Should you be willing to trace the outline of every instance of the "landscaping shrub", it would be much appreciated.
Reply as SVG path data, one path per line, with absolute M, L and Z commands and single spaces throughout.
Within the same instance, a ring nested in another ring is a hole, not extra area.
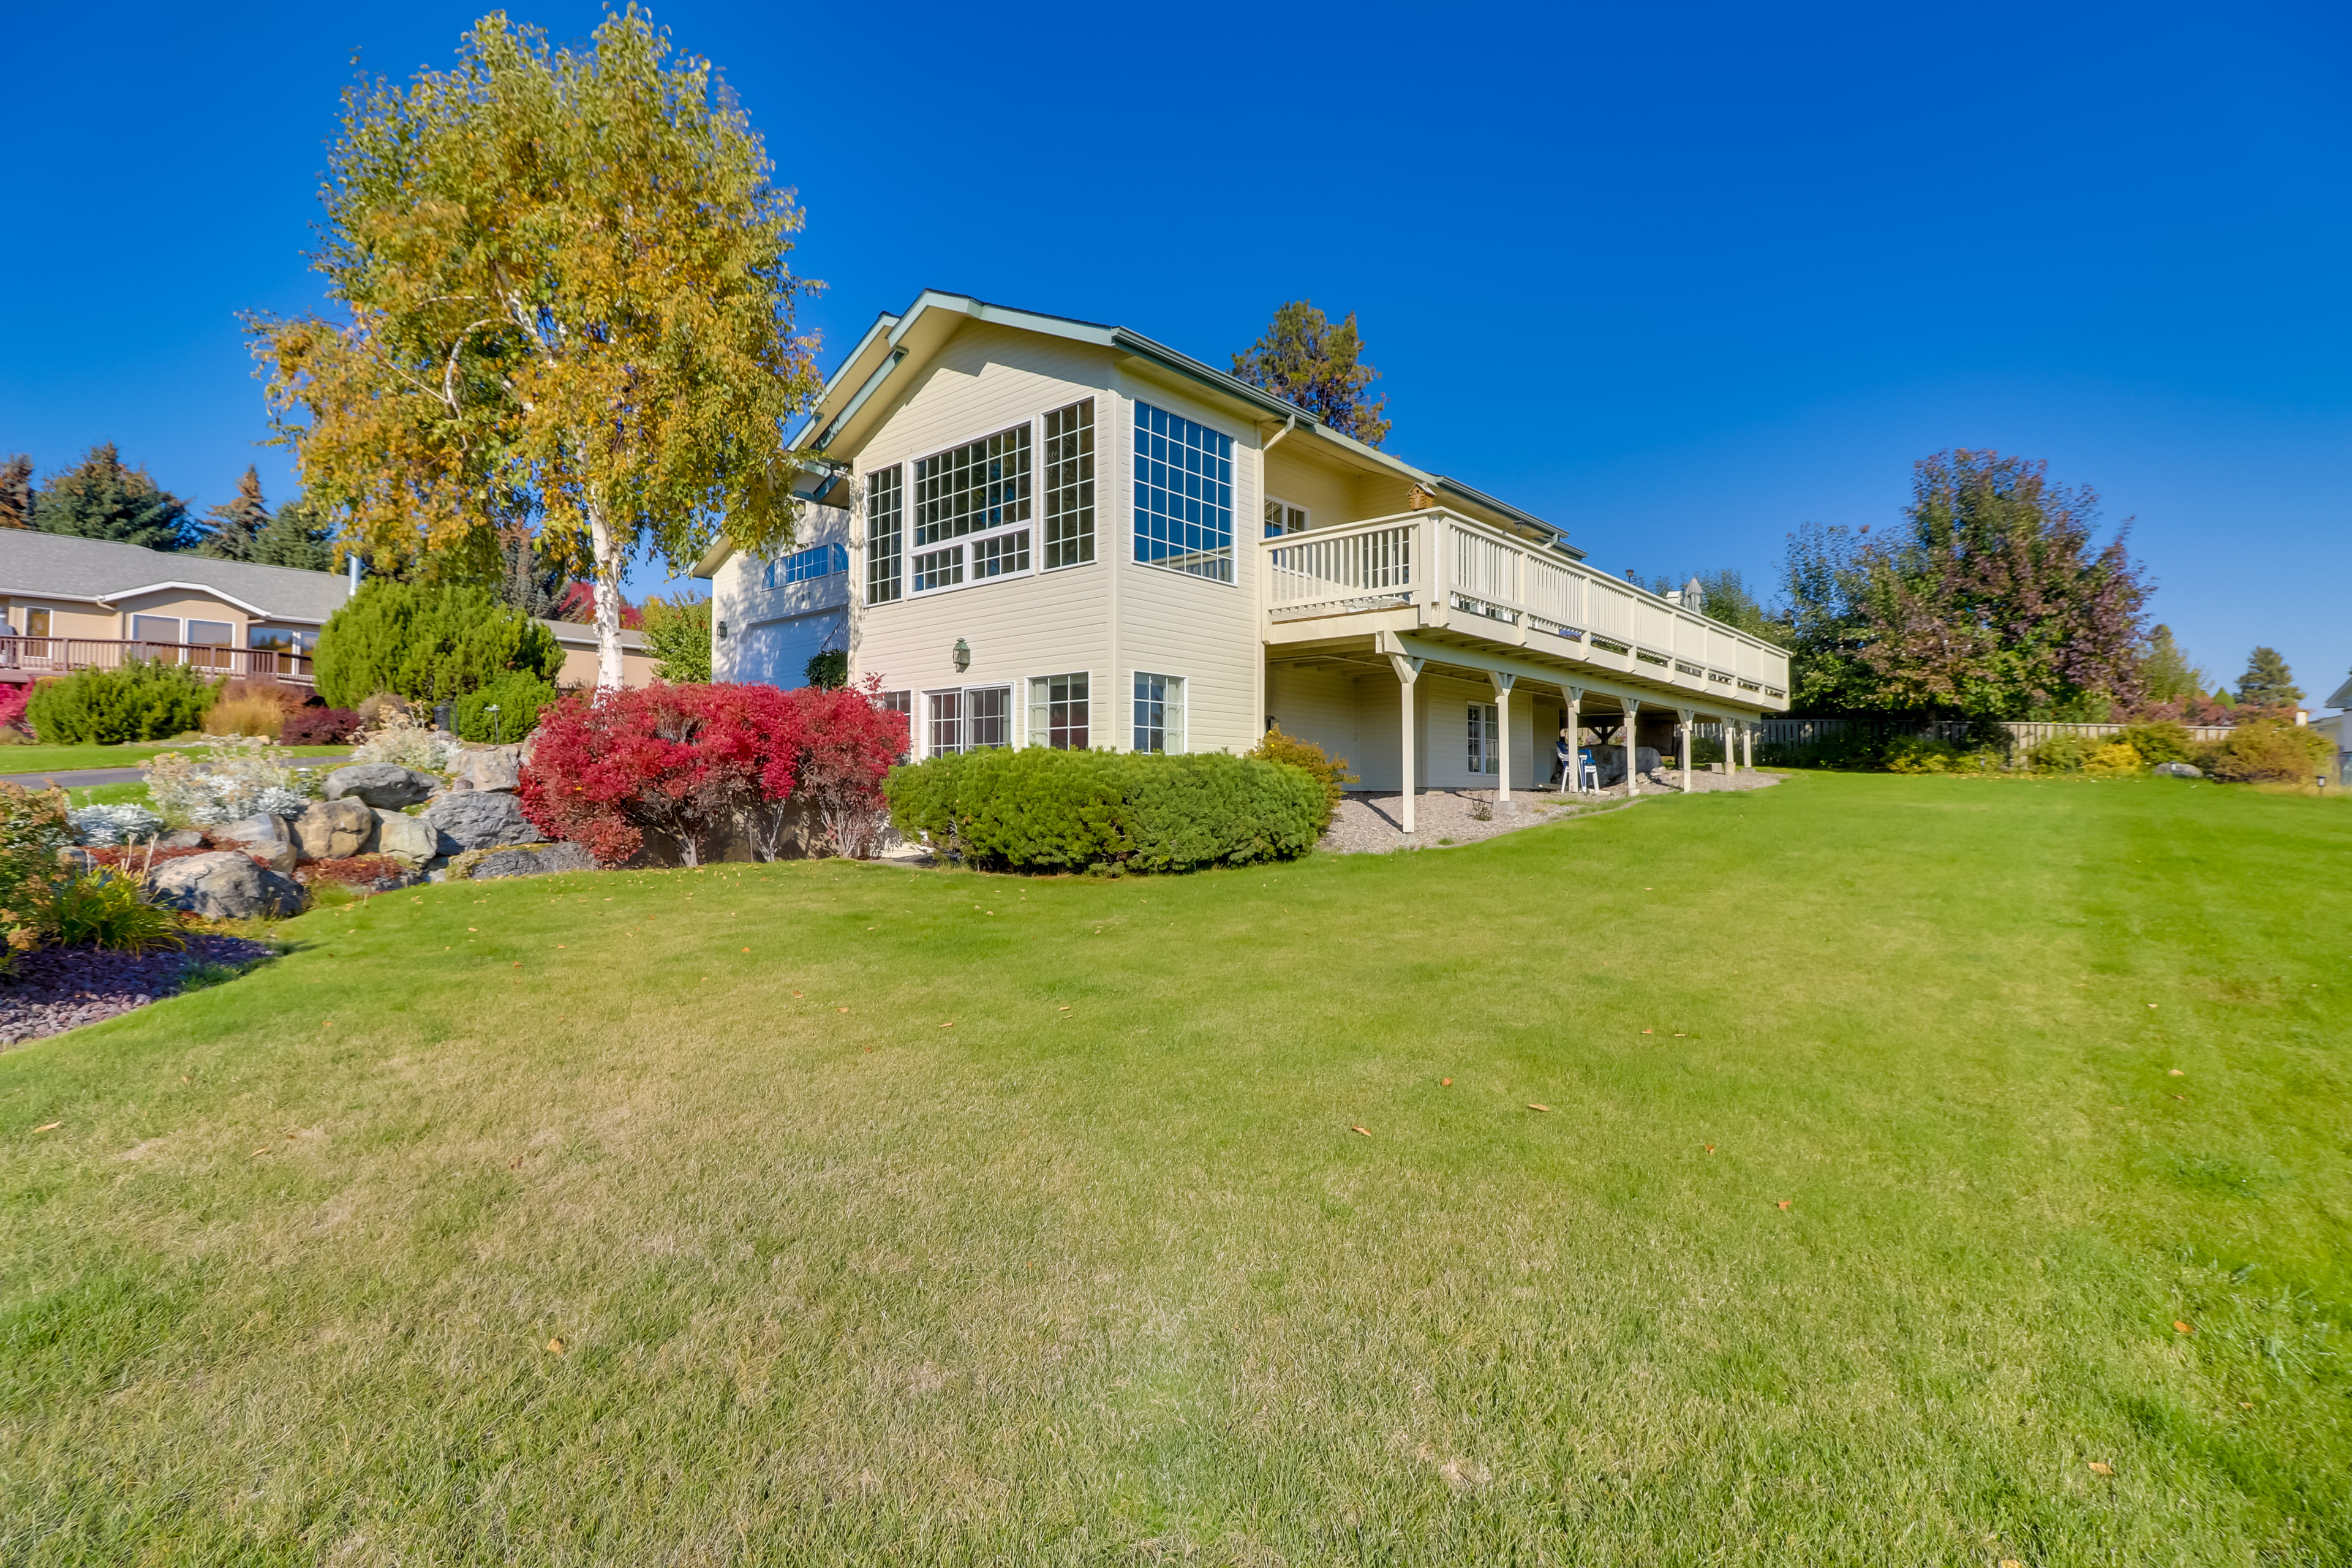
M 1330 808 L 1326 785 L 1298 767 L 1263 759 L 1217 753 L 1177 756 L 1032 749 L 941 756 L 894 771 L 886 787 L 898 831 L 973 865 L 992 869 L 1177 871 L 1295 857 L 1314 846 Z
M 140 880 L 120 871 L 102 868 L 50 883 L 35 906 L 43 932 L 63 946 L 89 945 L 140 952 L 160 946 L 184 948 L 178 911 L 146 901 Z
M 0 955 L 0 973 L 5 973 L 15 955 L 37 942 L 39 926 L 35 906 L 59 873 L 58 851 L 73 844 L 75 833 L 68 816 L 68 799 L 62 790 L 33 792 L 13 784 L 0 783 L 0 931 L 5 931 L 6 948 Z
M 2273 782 L 2307 784 L 2325 770 L 2333 752 L 2327 737 L 2306 727 L 2267 718 L 2239 723 L 2201 764 L 2218 778 L 2240 782 Z
M 2177 721 L 2159 721 L 2126 725 L 2121 736 L 2146 763 L 2152 765 L 2189 760 L 2192 756 L 2193 743 L 2188 729 Z
M 2030 764 L 2040 772 L 2074 772 L 2082 770 L 2093 749 L 2091 743 L 2080 736 L 2062 734 L 2049 738 L 2030 749 L 2026 756 Z
M 563 654 L 552 633 L 537 621 L 500 604 L 486 589 L 471 586 L 435 586 L 377 579 L 366 585 L 331 617 L 321 630 L 314 660 L 319 693 L 333 705 L 350 705 L 380 691 L 424 701 L 454 699 L 479 689 L 511 669 L 551 679 L 561 668 Z
M 458 737 L 474 742 L 516 742 L 523 739 L 538 722 L 540 713 L 556 700 L 556 689 L 551 682 L 526 672 L 509 671 L 457 699 L 452 706 L 452 725 Z M 488 711 L 493 703 L 499 709 L 496 714 Z
M 277 737 L 282 746 L 320 746 L 345 743 L 362 728 L 362 721 L 355 710 L 328 706 L 293 708 L 286 716 Z
M 80 845 L 102 847 L 119 845 L 156 837 L 164 827 L 163 818 L 156 813 L 133 803 L 95 805 L 68 811 L 68 816 Z
M 1318 835 L 1328 828 L 1348 785 L 1359 782 L 1359 776 L 1348 772 L 1348 759 L 1332 757 L 1318 744 L 1286 735 L 1277 726 L 1270 727 L 1257 746 L 1245 754 L 1249 757 L 1298 768 L 1318 783 L 1325 796 L 1326 807 L 1318 829 Z
M 224 696 L 207 710 L 201 724 L 205 734 L 278 739 L 287 719 L 288 707 L 267 698 L 247 696 L 232 698 Z
M 1882 764 L 1888 772 L 1913 774 L 1957 772 L 1967 754 L 1958 746 L 1944 741 L 1916 736 L 1896 737 L 1885 744 L 1881 756 Z
M 0 682 L 0 743 L 16 743 L 31 739 L 26 717 L 26 707 L 32 695 L 33 684 L 26 682 Z
M 773 858 L 782 842 L 782 805 L 795 785 L 806 720 L 783 691 L 764 685 L 655 685 L 646 688 L 565 696 L 543 713 L 531 762 L 523 769 L 520 798 L 527 817 L 553 837 L 579 841 L 604 864 L 624 862 L 644 847 L 648 835 L 674 845 L 688 865 L 697 865 L 719 836 L 739 827 L 750 831 L 758 858 Z
M 840 855 L 866 858 L 877 851 L 889 817 L 883 783 L 908 746 L 908 716 L 881 707 L 879 678 L 868 677 L 863 689 L 810 687 L 784 693 L 801 719 L 801 750 L 796 767 L 796 791 L 815 811 L 828 848 Z
M 647 598 L 643 610 L 643 633 L 656 675 L 670 684 L 708 684 L 711 679 L 712 601 L 707 597 L 680 599 L 674 603 L 655 596 Z
M 147 763 L 150 801 L 170 826 L 212 826 L 261 814 L 288 817 L 299 816 L 320 789 L 313 771 L 289 768 L 271 755 L 266 742 L 254 741 L 206 749 L 202 754 L 164 752 Z
M 352 761 L 389 763 L 424 772 L 446 773 L 452 770 L 458 746 L 400 704 L 381 704 L 373 728 L 366 730 L 352 752 Z
M 2093 745 L 2085 757 L 2083 766 L 2084 773 L 2095 776 L 2120 776 L 2139 772 L 2145 764 L 2145 760 L 2133 745 L 2126 741 L 2116 739 Z
M 27 716 L 40 742 L 49 744 L 106 744 L 171 738 L 197 729 L 217 695 L 214 683 L 186 666 L 132 660 L 115 669 L 90 669 L 37 684 L 27 706 Z
M 366 888 L 405 881 L 410 868 L 393 857 L 378 854 L 366 854 L 353 857 L 315 859 L 302 862 L 294 875 L 302 882 L 325 881 L 350 887 Z

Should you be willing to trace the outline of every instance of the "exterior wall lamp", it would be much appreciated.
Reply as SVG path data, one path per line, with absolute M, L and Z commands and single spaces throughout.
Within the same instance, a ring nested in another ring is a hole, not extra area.
M 968 670 L 971 658 L 971 649 L 966 639 L 959 637 L 954 644 L 951 652 L 952 662 L 957 672 L 961 674 Z

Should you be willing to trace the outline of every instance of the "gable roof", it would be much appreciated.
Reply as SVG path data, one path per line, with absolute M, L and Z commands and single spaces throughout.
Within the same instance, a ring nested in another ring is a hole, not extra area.
M 27 530 L 0 530 L 0 592 L 87 602 L 111 608 L 114 601 L 161 588 L 207 592 L 259 618 L 308 625 L 323 623 L 348 598 L 348 583 L 335 574 L 212 559 L 184 552 L 160 552 L 135 545 Z
M 1264 419 L 1286 425 L 1331 445 L 1360 466 L 1385 469 L 1421 485 L 1439 500 L 1450 495 L 1474 508 L 1537 532 L 1576 559 L 1585 552 L 1568 542 L 1565 530 L 1447 476 L 1423 469 L 1348 436 L 1312 413 L 1129 329 L 998 305 L 927 288 L 903 313 L 882 313 L 831 375 L 815 406 L 792 437 L 791 446 L 824 458 L 829 444 L 859 428 L 859 416 L 911 360 L 914 373 L 968 319 L 1089 344 L 1132 355 L 1247 406 Z
M 2326 706 L 2339 710 L 2352 710 L 2352 676 L 2348 676 L 2345 683 L 2326 700 Z

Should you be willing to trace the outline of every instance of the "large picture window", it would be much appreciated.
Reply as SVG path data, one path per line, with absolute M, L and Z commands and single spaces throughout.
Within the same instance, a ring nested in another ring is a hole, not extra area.
M 1234 582 L 1231 437 L 1139 401 L 1135 405 L 1135 560 L 1221 582 Z
M 1132 750 L 1139 752 L 1178 752 L 1184 749 L 1184 682 L 1182 678 L 1136 671 L 1133 676 Z
M 902 596 L 902 532 L 904 495 L 901 467 L 895 465 L 867 476 L 866 496 L 866 603 L 873 604 L 894 602 Z
M 914 507 L 913 542 L 916 547 L 939 546 L 915 557 L 913 591 L 919 594 L 1031 570 L 1031 426 L 1025 424 L 916 462 L 913 466 Z
M 1043 563 L 1047 570 L 1090 562 L 1095 558 L 1094 400 L 1090 398 L 1045 415 Z
M 812 581 L 847 571 L 847 552 L 845 546 L 835 542 L 811 546 L 767 563 L 764 575 L 764 586 L 771 588 Z
M 1029 685 L 1028 743 L 1061 750 L 1086 750 L 1091 745 L 1089 718 L 1089 676 L 1083 672 L 1031 679 Z

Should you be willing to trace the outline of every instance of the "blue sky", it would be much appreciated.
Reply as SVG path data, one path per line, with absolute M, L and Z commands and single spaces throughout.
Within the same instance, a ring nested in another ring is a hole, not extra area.
M 2352 669 L 2352 542 L 2344 472 L 2352 455 L 2352 10 L 2255 3 L 2219 5 L 1324 7 L 661 5 L 656 18 L 725 70 L 810 214 L 796 265 L 830 286 L 803 318 L 837 346 L 926 285 L 1129 326 L 1220 363 L 1288 297 L 1359 313 L 1396 424 L 1390 447 L 1562 522 L 1601 566 L 1652 574 L 1730 565 L 1769 584 L 1790 527 L 1894 520 L 1915 458 L 1958 444 L 2047 458 L 2056 478 L 2095 485 L 2160 585 L 2155 608 L 2213 676 L 2232 679 L 2257 641 L 2281 647 L 2315 700 Z M 233 312 L 311 308 L 319 291 L 302 259 L 339 89 L 354 73 L 446 65 L 475 7 L 415 2 L 397 6 L 40 6 L 11 19 L 16 68 L 0 115 L 15 220 L 0 258 L 0 446 L 53 468 L 109 437 L 174 490 L 210 505 L 257 457 L 274 494 L 291 488 L 284 455 L 254 447 L 266 427 Z M 515 11 L 562 38 L 585 36 L 600 8 L 566 3 Z

